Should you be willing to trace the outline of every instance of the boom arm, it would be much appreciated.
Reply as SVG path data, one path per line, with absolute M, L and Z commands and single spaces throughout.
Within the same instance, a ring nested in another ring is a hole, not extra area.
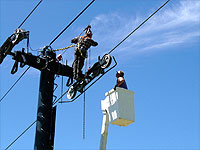
M 15 65 L 13 67 L 14 72 L 10 72 L 14 74 L 17 70 L 18 66 L 18 62 L 20 62 L 20 66 L 23 67 L 24 65 L 28 65 L 35 68 L 39 70 L 47 69 L 51 72 L 55 74 L 64 76 L 71 77 L 73 76 L 73 71 L 72 67 L 68 66 L 69 65 L 64 65 L 60 63 L 51 57 L 45 57 L 35 56 L 29 53 L 24 53 L 23 49 L 22 51 L 16 51 L 15 53 L 11 53 L 12 56 L 15 61 Z M 56 55 L 54 52 L 50 51 L 43 51 L 46 53 L 50 53 L 51 56 Z
M 103 110 L 103 119 L 102 126 L 101 137 L 100 146 L 100 150 L 106 150 L 107 137 L 108 133 L 109 120 L 109 116 L 107 110 Z

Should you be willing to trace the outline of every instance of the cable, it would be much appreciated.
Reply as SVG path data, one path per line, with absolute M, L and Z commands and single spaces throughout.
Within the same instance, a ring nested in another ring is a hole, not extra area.
M 37 52 L 41 49 L 37 48 L 39 49 L 33 49 L 30 44 L 30 41 L 28 41 L 28 49 L 29 47 L 31 51 L 37 51 Z
M 35 7 L 29 14 L 23 21 L 19 26 L 18 28 L 20 28 L 24 23 L 30 16 L 40 4 L 42 1 L 43 0 L 40 0 L 40 1 Z
M 49 46 L 55 42 L 55 40 L 69 27 L 82 13 L 96 0 L 94 0 L 84 8 L 81 12 L 81 13 L 78 14 L 66 27 L 56 38 L 53 38 L 55 39 L 51 41 L 53 42 L 50 42 Z M 0 103 L 5 97 L 11 90 L 16 84 L 23 76 L 30 68 L 30 65 L 20 77 L 13 85 L 6 93 L 0 100 Z M 42 0 L 37 4 L 37 5 L 26 18 L 20 25 L 18 28 L 20 28 L 22 25 L 28 18 L 39 5 L 42 1 Z
M 49 46 L 63 33 L 76 19 L 90 6 L 95 0 L 93 0 L 78 16 L 61 32 L 49 45 Z M 6 149 L 6 150 L 11 146 L 25 133 L 37 122 L 37 120 L 35 121 L 27 128 L 22 132 L 23 133 L 19 135 Z M 24 75 L 30 68 L 30 65 L 25 71 L 13 85 L 1 99 L 0 102 L 1 102 L 10 91 L 16 84 Z M 42 0 L 37 4 L 37 5 L 25 19 L 20 25 L 18 28 L 20 28 L 23 24 L 33 12 L 39 5 L 42 1 Z
M 61 97 L 63 93 L 63 83 L 64 85 L 63 75 L 61 78 Z M 62 58 L 62 62 L 63 64 L 63 60 Z M 62 102 L 62 97 L 61 100 Z M 63 72 L 63 69 L 62 70 Z
M 61 78 L 61 96 L 63 93 L 63 82 L 64 84 L 63 79 L 63 75 Z M 62 102 L 62 99 L 61 100 Z
M 86 98 L 86 93 L 84 92 L 83 97 L 83 139 L 85 139 L 85 133 L 86 133 L 85 131 L 86 127 L 85 129 L 86 120 L 85 122 L 86 115 L 85 111 L 86 113 L 86 104 L 85 106 Z M 85 74 L 87 70 L 88 61 L 87 59 L 88 59 L 90 58 L 86 58 L 85 61 Z M 83 90 L 83 92 L 85 90 L 85 86 Z M 89 53 L 88 51 L 87 53 Z
M 130 36 L 132 35 L 130 34 L 132 34 L 136 31 L 145 23 L 154 15 L 163 7 L 171 0 L 167 0 L 164 4 L 153 13 L 145 20 L 135 29 L 130 33 L 122 40 L 112 49 L 106 54 L 109 54 L 113 51 L 121 44 Z M 101 75 L 98 79 L 89 86 L 82 92 L 84 92 L 89 88 L 104 75 Z M 64 101 L 61 103 L 65 103 L 72 102 L 78 98 L 81 94 L 80 93 L 77 97 L 70 101 Z M 66 93 L 62 93 L 64 94 L 53 103 L 55 104 L 69 91 L 64 92 Z M 108 71 L 111 69 L 112 69 L 111 67 Z M 114 68 L 116 66 L 115 64 Z
M 23 72 L 22 74 L 19 78 L 13 85 L 12 87 L 11 85 L 11 87 L 0 100 L 0 103 L 10 91 L 16 84 L 24 75 L 30 68 L 30 66 L 25 70 L 24 74 Z M 29 14 L 22 22 L 18 27 L 19 29 L 24 23 L 36 9 L 41 3 L 43 0 L 40 0 L 39 2 Z M 29 46 L 29 42 L 28 40 L 28 44 Z
M 85 92 L 94 84 L 99 80 L 106 74 L 115 67 L 117 66 L 117 63 L 114 57 L 115 56 L 112 57 L 115 63 L 112 67 L 105 72 L 103 73 L 105 74 L 103 74 L 99 77 L 92 83 L 86 88 L 84 88 L 86 89 L 82 91 L 82 93 L 81 93 L 72 100 L 70 101 L 62 101 L 62 103 L 66 103 L 73 102 L 79 97 L 82 95 L 83 92 Z M 53 105 L 55 105 L 68 91 L 68 90 L 64 93 L 63 94 L 63 95 L 55 101 Z M 60 101 L 59 103 L 61 103 Z
M 86 114 L 86 105 L 85 104 L 86 100 L 85 96 L 86 98 L 85 91 L 84 93 L 83 97 L 84 95 L 83 104 L 83 139 L 85 139 L 85 133 L 86 133 L 85 131 L 86 127 L 85 129 L 86 120 L 85 122 Z M 85 89 L 84 88 L 84 90 L 85 90 Z
M 51 46 L 63 32 L 76 20 L 91 4 L 96 0 L 94 0 L 84 8 L 72 21 L 59 33 L 50 43 L 49 46 Z
M 88 62 L 89 60 L 88 64 L 88 68 L 92 67 L 91 66 L 91 47 L 89 50 L 89 58 Z
M 163 7 L 171 0 L 167 0 L 164 4 L 153 13 L 145 20 L 136 28 L 130 33 L 122 40 L 112 49 L 107 53 L 109 54 L 113 51 L 121 44 L 129 37 L 135 32 L 144 24 L 152 17 Z
M 8 150 L 8 148 L 14 144 L 17 140 L 31 128 L 37 121 L 36 119 L 32 124 L 27 127 L 16 139 L 10 144 L 8 145 L 10 146 L 6 146 L 8 147 L 4 149 L 7 150 Z
M 36 120 L 28 126 L 15 140 L 10 144 L 8 145 L 10 146 L 6 146 L 8 147 L 4 150 L 9 150 L 7 149 L 11 146 L 23 135 L 38 121 Z M 19 82 L 19 80 L 26 72 L 30 67 L 29 66 L 23 74 L 22 74 L 18 80 Z M 56 76 L 54 80 L 58 77 Z M 55 90 L 57 87 L 54 89 Z M 16 80 L 16 82 L 17 82 L 17 81 Z M 48 110 L 49 112 L 49 109 Z M 47 114 L 48 114 L 48 113 L 47 112 Z
M 155 14 L 171 0 L 169 0 L 164 4 L 151 15 L 144 21 L 134 30 L 130 33 L 112 49 L 107 53 L 109 54 L 113 51 L 122 43 L 135 32 L 144 24 Z M 84 103 L 83 108 L 83 137 L 85 140 L 85 91 L 91 86 L 94 84 L 94 83 L 92 84 L 87 88 L 85 89 L 84 90 L 84 98 L 83 105 Z M 59 35 L 48 45 L 50 45 L 65 31 L 79 16 L 96 0 L 94 0 L 77 16 Z M 21 133 L 23 134 L 20 134 L 6 149 L 6 150 L 13 144 L 26 132 L 37 122 L 37 120 L 35 121 L 27 128 Z M 3 99 L 15 85 L 28 70 L 31 67 L 28 67 L 25 71 L 20 77 L 8 91 L 3 97 L 0 101 L 0 103 Z M 54 104 L 58 102 L 58 100 L 62 98 L 67 92 L 67 91 L 55 102 L 54 103 Z M 101 75 L 96 81 L 102 77 Z
M 4 95 L 0 100 L 0 103 L 12 89 L 17 83 L 18 81 L 19 83 L 19 81 L 30 68 L 30 65 L 21 75 L 10 88 Z

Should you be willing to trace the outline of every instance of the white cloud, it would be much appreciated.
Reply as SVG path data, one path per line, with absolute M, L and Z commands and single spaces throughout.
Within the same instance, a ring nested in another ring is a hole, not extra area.
M 200 36 L 200 12 L 199 14 L 200 6 L 200 1 L 188 1 L 180 1 L 176 3 L 172 1 L 159 12 L 144 25 L 120 46 L 115 52 L 119 53 L 123 51 L 133 51 L 133 48 L 137 53 L 144 52 L 149 52 L 160 49 L 165 49 L 171 46 L 178 44 L 182 44 L 191 41 L 195 38 L 198 39 Z M 123 16 L 118 13 L 114 13 L 110 14 L 102 14 L 97 16 L 92 20 L 91 24 L 93 28 L 95 34 L 95 38 L 100 44 L 98 49 L 98 53 L 102 54 L 109 51 L 113 47 L 145 19 L 147 16 L 143 17 L 139 16 Z

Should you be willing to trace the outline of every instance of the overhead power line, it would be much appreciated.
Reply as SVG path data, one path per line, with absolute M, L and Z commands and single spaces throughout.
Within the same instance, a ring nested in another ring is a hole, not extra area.
M 50 42 L 49 46 L 51 46 L 57 39 L 62 33 L 63 35 L 63 32 L 76 20 L 86 9 L 87 11 L 87 9 L 95 0 L 91 1 L 78 15 L 64 28 L 51 42 Z
M 37 121 L 36 119 L 35 121 L 28 126 L 16 139 L 7 146 L 8 147 L 4 149 L 7 150 L 8 150 L 8 148 L 14 144 L 17 140 L 31 128 Z
M 85 8 L 84 9 L 80 14 L 79 12 L 79 15 L 75 17 L 71 23 L 67 26 L 66 27 L 49 45 L 50 46 L 54 41 L 55 43 L 55 40 L 69 27 L 82 13 L 96 0 L 94 0 Z M 17 137 L 6 149 L 6 150 L 11 146 L 24 134 L 38 121 L 36 120 L 31 124 Z M 0 100 L 0 102 L 2 101 L 11 90 L 24 75 L 30 68 L 30 65 L 25 71 L 19 78 L 11 87 L 6 93 Z M 21 24 L 19 27 L 23 26 L 22 25 L 26 20 L 39 5 L 42 1 L 42 0 L 37 4 L 37 5 L 27 17 Z
M 84 95 L 83 100 L 83 139 L 85 139 L 86 131 L 85 132 L 86 126 L 86 96 L 84 91 L 84 93 L 83 97 Z
M 167 0 L 166 2 L 153 13 L 146 19 L 136 28 L 130 33 L 122 40 L 112 49 L 106 54 L 110 54 L 112 52 L 120 45 L 129 37 L 135 32 L 144 24 L 152 17 L 163 7 L 171 0 Z M 54 102 L 54 106 L 65 94 L 69 91 L 67 91 L 63 93 L 64 94 L 60 96 L 62 97 L 60 97 Z M 76 98 L 71 101 L 62 101 L 61 103 L 73 102 L 74 100 L 78 98 L 81 94 L 79 94 Z M 84 92 L 90 87 L 95 83 L 92 84 L 83 91 Z M 96 80 L 98 80 L 103 76 L 101 76 Z
M 0 100 L 0 103 L 12 89 L 17 83 L 18 81 L 19 83 L 19 81 L 30 68 L 31 67 L 28 67 L 17 80 L 10 88 L 4 95 Z M 38 3 L 27 16 L 18 27 L 19 29 L 31 15 L 41 3 L 43 0 L 40 0 Z
M 9 89 L 0 100 L 0 102 L 3 100 L 12 89 L 19 81 L 25 74 L 30 68 L 30 65 L 21 75 Z
M 110 54 L 112 52 L 120 45 L 128 38 L 135 32 L 144 24 L 152 17 L 163 7 L 171 0 L 167 0 L 164 4 L 153 13 L 146 19 L 137 27 L 131 32 L 122 40 L 112 49 L 107 53 Z
M 68 27 L 82 14 L 95 0 L 91 1 L 77 16 L 62 30 L 56 37 L 57 38 L 55 38 L 50 42 L 49 46 L 55 42 L 55 41 Z M 29 66 L 27 69 L 20 77 L 11 87 L 0 100 L 0 103 L 6 96 L 16 84 L 24 75 L 28 70 L 29 69 L 31 68 Z M 43 0 L 40 0 L 40 1 L 36 6 L 31 12 L 20 25 L 18 28 L 20 28 L 23 24 L 29 17 L 33 12 L 40 4 L 42 1 Z
M 23 21 L 19 26 L 18 28 L 20 28 L 24 23 L 30 16 L 40 4 L 43 0 L 40 0 L 39 2 L 29 14 Z
M 171 0 L 167 0 L 164 4 L 151 15 L 145 20 L 135 29 L 130 33 L 122 40 L 112 49 L 107 53 L 110 54 L 112 52 L 121 44 L 129 37 L 135 32 L 144 24 L 154 15 L 163 7 Z M 95 0 L 93 0 L 77 17 L 59 34 L 49 45 L 49 46 L 64 32 L 78 17 L 92 4 Z M 6 149 L 6 150 L 12 145 L 24 134 L 38 121 L 36 120 L 22 132 L 23 133 L 19 135 Z M 29 69 L 31 68 L 29 66 L 25 71 L 20 77 L 13 85 L 3 97 L 1 98 L 0 103 L 3 99 L 10 91 L 15 85 L 23 76 L 28 70 Z M 59 98 L 54 102 L 54 106 L 67 92 L 66 90 L 66 92 L 62 94 L 60 98 Z M 78 98 L 80 95 L 78 96 L 74 99 L 71 101 L 64 101 L 67 102 L 71 102 Z M 84 92 L 90 87 L 94 84 L 94 83 L 92 84 L 83 91 Z M 95 81 L 97 81 L 103 76 L 101 76 Z M 110 69 L 107 71 L 108 72 Z M 85 124 L 84 127 L 85 129 Z M 84 134 L 83 136 L 85 136 Z

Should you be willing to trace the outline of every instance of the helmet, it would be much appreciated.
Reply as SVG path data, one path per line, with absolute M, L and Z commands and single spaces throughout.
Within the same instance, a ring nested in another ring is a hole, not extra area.
M 122 78 L 124 76 L 124 72 L 120 70 L 121 71 L 117 71 L 117 75 L 118 73 Z
M 92 34 L 93 35 L 91 30 L 91 26 L 89 24 L 85 29 L 85 35 L 91 38 L 92 38 Z
M 90 38 L 92 38 L 92 32 L 88 32 L 90 33 L 86 33 L 86 37 L 87 36 Z

